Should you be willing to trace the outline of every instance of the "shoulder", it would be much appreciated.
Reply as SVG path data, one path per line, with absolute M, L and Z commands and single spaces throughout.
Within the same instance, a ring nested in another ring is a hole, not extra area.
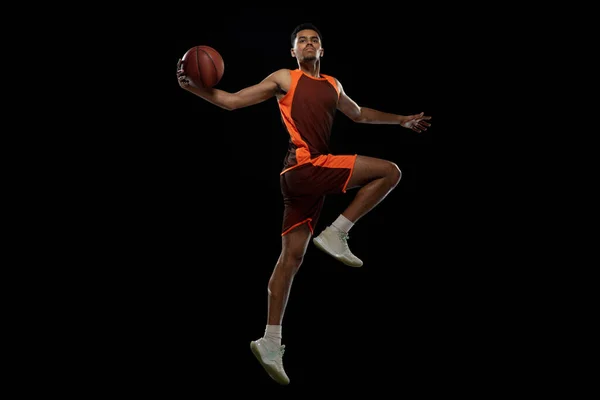
M 279 81 L 283 79 L 289 79 L 290 76 L 292 71 L 291 70 L 286 68 L 282 68 L 275 71 L 270 74 L 266 79 L 274 80 L 275 81 Z
M 325 74 L 321 74 L 321 76 L 329 81 L 334 88 L 335 88 L 339 95 L 340 94 L 343 92 L 342 86 L 339 80 L 333 76 L 331 75 Z
M 324 78 L 328 80 L 328 81 L 333 83 L 337 86 L 341 86 L 340 82 L 339 81 L 336 77 L 332 76 L 333 75 L 325 74 L 321 73 L 320 75 Z
M 268 75 L 263 81 L 270 81 L 275 83 L 280 87 L 289 85 L 291 78 L 292 70 L 286 68 L 282 68 L 275 71 Z
M 265 78 L 265 81 L 271 82 L 277 86 L 280 92 L 286 93 L 289 89 L 291 87 L 292 77 L 293 70 L 287 68 L 283 68 L 275 71 Z

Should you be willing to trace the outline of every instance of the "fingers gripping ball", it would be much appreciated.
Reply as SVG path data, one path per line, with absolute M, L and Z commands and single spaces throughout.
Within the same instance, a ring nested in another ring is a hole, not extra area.
M 224 62 L 220 53 L 210 46 L 202 45 L 191 47 L 185 54 L 182 59 L 182 64 L 185 74 L 193 86 L 210 88 L 218 84 L 222 77 L 224 72 Z

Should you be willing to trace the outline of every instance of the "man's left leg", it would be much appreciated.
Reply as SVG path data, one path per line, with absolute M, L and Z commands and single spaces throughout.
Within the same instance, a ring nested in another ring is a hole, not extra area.
M 354 267 L 361 267 L 364 263 L 351 252 L 348 246 L 349 232 L 356 222 L 370 211 L 383 200 L 400 181 L 402 173 L 396 164 L 392 162 L 376 158 L 364 156 L 357 156 L 352 173 L 347 185 L 347 189 L 360 187 L 355 197 L 345 210 L 339 215 L 337 219 L 318 236 L 313 239 L 314 244 L 319 248 L 345 264 Z

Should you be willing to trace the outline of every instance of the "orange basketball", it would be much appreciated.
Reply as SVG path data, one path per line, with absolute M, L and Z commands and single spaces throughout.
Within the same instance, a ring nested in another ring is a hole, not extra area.
M 182 59 L 182 66 L 185 73 L 193 86 L 210 88 L 219 83 L 224 73 L 224 61 L 220 53 L 210 46 L 204 45 L 199 45 L 191 48 L 185 53 Z

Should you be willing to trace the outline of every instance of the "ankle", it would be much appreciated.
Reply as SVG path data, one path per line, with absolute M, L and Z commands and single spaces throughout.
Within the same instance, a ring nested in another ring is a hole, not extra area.
M 266 327 L 265 332 L 263 337 L 270 343 L 279 346 L 281 345 L 282 332 L 282 328 L 281 325 L 266 325 Z
M 345 233 L 348 233 L 351 228 L 353 227 L 354 223 L 345 217 L 343 216 L 345 215 L 340 214 L 337 218 L 331 225 L 333 228 Z

